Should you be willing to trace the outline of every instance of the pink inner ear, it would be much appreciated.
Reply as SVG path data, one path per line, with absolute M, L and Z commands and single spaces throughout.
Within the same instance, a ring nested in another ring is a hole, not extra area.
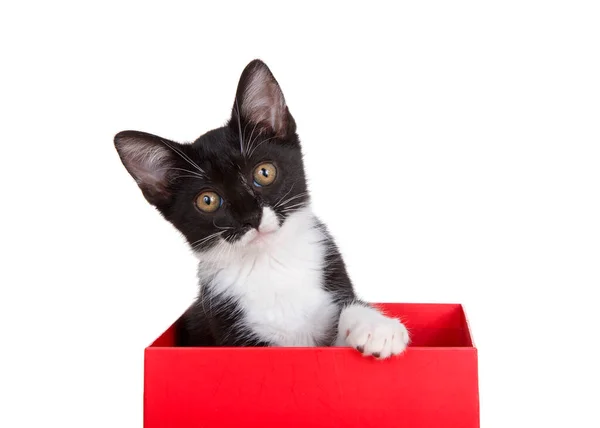
M 153 188 L 158 191 L 163 191 L 166 185 L 167 177 L 169 170 L 172 164 L 169 148 L 133 139 L 125 139 L 120 146 L 120 150 L 123 161 L 126 166 L 139 185 L 144 187 Z
M 244 117 L 251 122 L 257 124 L 261 124 L 268 127 L 276 134 L 282 136 L 285 134 L 287 125 L 287 114 L 285 101 L 282 93 L 278 85 L 267 70 L 263 68 L 258 68 L 251 77 L 244 91 L 241 109 Z

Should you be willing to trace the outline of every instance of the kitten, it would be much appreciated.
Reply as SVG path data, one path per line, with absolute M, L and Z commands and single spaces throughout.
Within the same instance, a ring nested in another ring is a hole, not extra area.
M 295 124 L 278 83 L 267 66 L 259 60 L 254 60 L 243 70 L 238 86 L 231 117 L 225 126 L 208 132 L 191 144 L 181 144 L 142 132 L 124 131 L 115 136 L 115 146 L 126 169 L 134 178 L 148 202 L 181 232 L 198 258 L 199 296 L 182 317 L 178 330 L 177 346 L 350 346 L 367 355 L 382 359 L 401 353 L 409 341 L 408 331 L 399 320 L 385 316 L 356 297 L 339 250 L 324 225 L 311 213 L 300 143 Z

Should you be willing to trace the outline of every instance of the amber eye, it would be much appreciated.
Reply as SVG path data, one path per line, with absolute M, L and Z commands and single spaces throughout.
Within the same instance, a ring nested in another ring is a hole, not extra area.
M 222 200 L 220 196 L 216 193 L 212 191 L 205 191 L 200 193 L 196 199 L 196 205 L 201 211 L 209 213 L 215 212 L 222 204 Z
M 255 168 L 254 173 L 254 184 L 258 186 L 258 187 L 267 186 L 273 183 L 277 175 L 277 171 L 275 167 L 272 163 L 262 163 Z

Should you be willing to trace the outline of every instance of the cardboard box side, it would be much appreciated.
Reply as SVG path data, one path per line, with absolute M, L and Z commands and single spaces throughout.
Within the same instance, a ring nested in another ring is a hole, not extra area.
M 479 428 L 479 405 L 476 350 L 472 348 L 412 348 L 396 359 L 381 361 L 364 358 L 348 348 L 251 348 L 237 353 L 225 348 L 189 348 L 183 349 L 149 348 L 146 355 L 144 416 L 147 428 L 205 426 L 243 426 L 330 427 L 335 426 L 364 427 L 366 423 L 382 428 L 398 426 L 400 420 L 404 426 Z

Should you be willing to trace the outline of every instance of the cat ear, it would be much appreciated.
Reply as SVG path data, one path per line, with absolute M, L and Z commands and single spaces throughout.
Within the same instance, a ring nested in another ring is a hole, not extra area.
M 259 60 L 254 60 L 248 64 L 242 73 L 237 89 L 232 118 L 230 124 L 234 129 L 242 124 L 250 123 L 255 125 L 256 132 L 266 131 L 280 138 L 290 137 L 296 130 L 295 122 L 290 113 L 279 85 L 267 65 Z M 240 132 L 239 128 L 235 131 Z
M 132 131 L 124 131 L 117 134 L 114 139 L 116 149 L 125 167 L 137 183 L 148 202 L 154 205 L 158 205 L 168 202 L 171 196 L 170 187 L 170 181 L 173 176 L 173 169 L 176 160 L 175 156 L 178 144 L 147 133 Z

